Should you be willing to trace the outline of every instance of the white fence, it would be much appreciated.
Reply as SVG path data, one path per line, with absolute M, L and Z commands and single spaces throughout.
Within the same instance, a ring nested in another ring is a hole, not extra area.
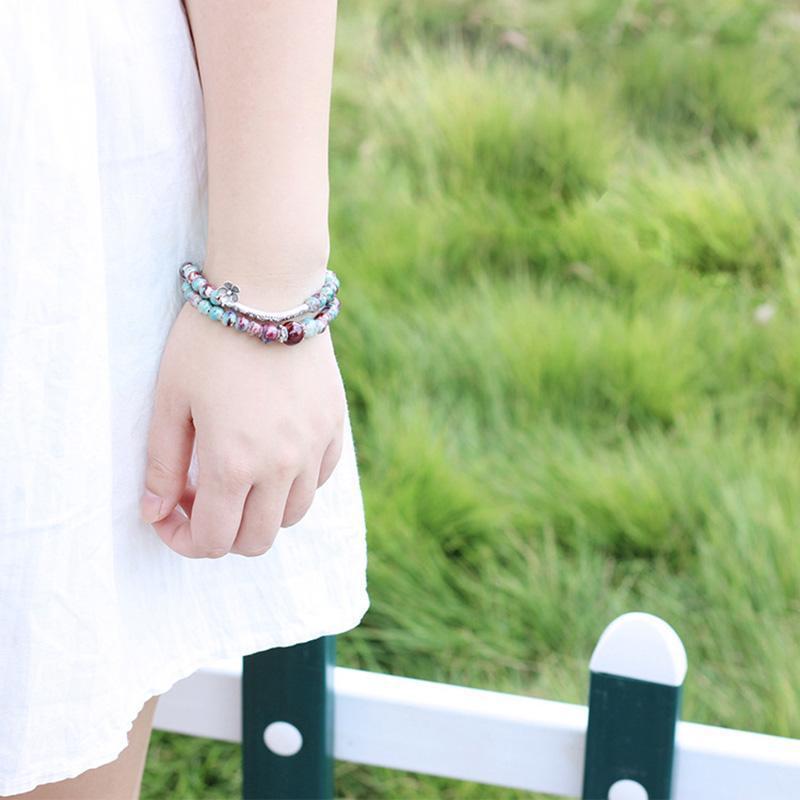
M 332 755 L 336 759 L 570 797 L 582 797 L 589 707 L 339 667 L 332 667 L 330 681 L 334 701 Z M 798 800 L 800 796 L 800 740 L 796 740 L 679 721 L 676 726 L 671 796 L 677 800 Z M 233 742 L 242 741 L 242 660 L 234 659 L 200 671 L 175 685 L 159 702 L 154 723 L 157 729 Z M 609 798 L 648 798 L 642 786 L 624 780 Z M 285 726 L 290 733 L 295 730 L 290 723 Z

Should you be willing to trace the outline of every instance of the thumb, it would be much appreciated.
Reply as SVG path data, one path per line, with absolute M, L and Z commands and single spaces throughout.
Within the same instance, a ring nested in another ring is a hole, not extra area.
M 144 522 L 153 523 L 166 517 L 180 502 L 186 487 L 194 439 L 194 429 L 188 404 L 170 396 L 167 389 L 158 388 L 148 435 L 146 468 L 143 494 L 140 503 L 140 514 Z

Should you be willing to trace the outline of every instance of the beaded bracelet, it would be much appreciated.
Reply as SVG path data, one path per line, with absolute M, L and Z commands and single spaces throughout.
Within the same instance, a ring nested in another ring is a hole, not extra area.
M 179 267 L 183 297 L 202 313 L 226 326 L 251 335 L 266 343 L 276 342 L 292 345 L 323 332 L 338 315 L 341 303 L 337 295 L 340 284 L 339 278 L 333 271 L 328 269 L 322 287 L 310 296 L 300 305 L 283 312 L 267 312 L 238 303 L 239 287 L 227 280 L 220 287 L 215 287 L 201 274 L 203 266 L 188 262 Z

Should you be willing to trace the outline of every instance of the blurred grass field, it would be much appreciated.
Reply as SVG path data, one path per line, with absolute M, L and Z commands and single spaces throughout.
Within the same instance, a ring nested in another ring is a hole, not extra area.
M 789 0 L 350 0 L 340 4 L 331 135 L 331 265 L 346 282 L 347 300 L 333 336 L 350 403 L 369 528 L 371 608 L 360 627 L 338 638 L 339 664 L 584 704 L 588 686 L 587 661 L 597 637 L 609 620 L 628 610 L 645 610 L 667 618 L 683 638 L 690 660 L 682 716 L 697 721 L 800 738 L 800 23 L 799 7 Z M 239 747 L 156 732 L 153 737 L 142 798 L 234 798 L 239 796 Z M 447 800 L 533 797 L 526 793 L 338 762 L 337 797 Z

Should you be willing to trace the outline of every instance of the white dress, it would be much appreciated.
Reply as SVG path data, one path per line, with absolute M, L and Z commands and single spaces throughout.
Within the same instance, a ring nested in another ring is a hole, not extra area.
M 17 794 L 113 761 L 127 745 L 127 734 L 143 703 L 210 662 L 351 630 L 360 622 L 369 605 L 366 582 L 366 525 L 349 417 L 341 460 L 300 523 L 280 531 L 272 550 L 256 558 L 188 559 L 172 551 L 137 514 L 145 470 L 146 440 L 159 361 L 171 325 L 182 305 L 176 268 L 188 260 L 203 261 L 206 229 L 206 169 L 202 97 L 188 26 L 180 0 L 9 0 L 0 6 L 0 269 L 4 301 L 0 327 L 0 795 Z

